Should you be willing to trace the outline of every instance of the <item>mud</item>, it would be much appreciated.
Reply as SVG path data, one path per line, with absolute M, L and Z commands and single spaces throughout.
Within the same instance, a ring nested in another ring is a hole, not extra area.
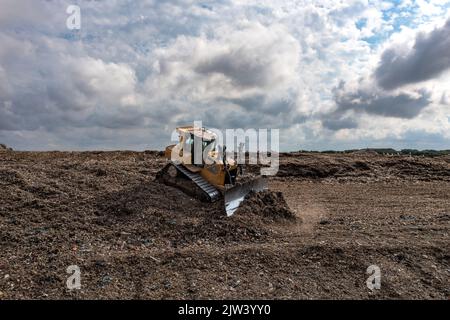
M 160 152 L 0 152 L 0 299 L 92 299 L 131 298 L 152 299 L 180 298 L 203 299 L 215 298 L 338 299 L 342 298 L 373 299 L 421 298 L 432 299 L 448 299 L 450 295 L 450 196 L 450 156 L 433 157 L 385 156 L 370 153 L 340 154 L 293 153 L 281 155 L 279 174 L 269 180 L 270 194 L 252 200 L 261 210 L 245 206 L 230 219 L 220 214 L 223 203 L 210 204 L 201 202 L 175 188 L 154 181 L 156 174 L 166 163 Z M 381 268 L 382 289 L 371 291 L 366 285 L 366 270 L 372 264 Z M 66 287 L 67 269 L 71 265 L 79 265 L 81 272 L 81 290 L 70 290 Z

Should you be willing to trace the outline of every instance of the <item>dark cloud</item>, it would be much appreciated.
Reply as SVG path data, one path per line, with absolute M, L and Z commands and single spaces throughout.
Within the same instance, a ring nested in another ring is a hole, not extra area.
M 382 116 L 390 117 L 394 117 L 406 119 L 411 119 L 415 117 L 427 106 L 431 103 L 430 97 L 431 97 L 430 93 L 424 90 L 417 92 L 417 97 L 405 93 L 401 93 L 397 95 L 391 95 L 384 93 L 379 93 L 367 92 L 363 90 L 359 90 L 355 93 L 346 93 L 336 97 L 336 103 L 340 112 L 349 110 Z
M 257 112 L 264 113 L 271 116 L 276 116 L 282 114 L 287 114 L 289 113 L 294 116 L 296 114 L 295 109 L 295 98 L 291 98 L 270 100 L 266 96 L 262 95 L 257 95 L 253 96 L 244 98 L 228 99 L 226 101 L 233 103 L 242 107 L 246 111 L 253 112 Z
M 412 93 L 404 93 L 392 94 L 388 92 L 378 90 L 375 88 L 361 88 L 352 91 L 346 88 L 345 82 L 341 82 L 338 87 L 334 89 L 334 98 L 336 105 L 336 110 L 322 117 L 322 123 L 325 128 L 332 130 L 349 129 L 358 127 L 358 123 L 355 117 L 358 113 L 363 113 L 386 117 L 391 117 L 403 119 L 410 119 L 414 118 L 420 114 L 424 108 L 431 104 L 431 93 L 423 89 Z
M 419 115 L 423 109 L 432 103 L 430 91 L 423 89 L 411 93 L 401 92 L 392 93 L 391 90 L 399 88 L 407 84 L 416 83 L 434 78 L 450 68 L 450 19 L 442 28 L 438 28 L 428 34 L 418 33 L 413 48 L 406 54 L 397 48 L 390 48 L 382 54 L 380 63 L 372 75 L 377 83 L 361 84 L 357 90 L 348 90 L 343 81 L 334 91 L 334 98 L 337 108 L 334 112 L 326 116 L 322 122 L 323 126 L 332 130 L 339 130 L 345 128 L 357 128 L 357 122 L 347 114 L 350 112 L 370 114 L 387 117 L 392 117 L 404 119 L 412 119 Z M 445 95 L 440 102 L 445 103 Z
M 232 99 L 228 99 L 229 102 L 239 105 L 245 109 L 247 110 L 251 110 L 253 111 L 266 103 L 266 99 L 264 95 L 254 95 L 254 96 L 243 98 Z
M 246 57 L 245 52 L 239 52 L 242 50 L 238 50 L 235 52 L 220 55 L 198 65 L 195 70 L 199 73 L 205 74 L 216 73 L 221 73 L 234 81 L 236 85 L 247 87 L 264 87 L 268 85 L 272 82 L 271 66 L 265 62 L 260 60 L 254 59 L 248 56 Z
M 387 90 L 395 89 L 407 84 L 422 82 L 437 77 L 450 68 L 450 20 L 448 20 L 444 26 L 433 31 L 427 34 L 423 33 L 419 33 L 416 38 L 413 48 L 406 54 L 395 48 L 388 49 L 382 54 L 380 63 L 375 71 L 374 75 L 379 86 Z
M 330 130 L 337 131 L 343 129 L 353 129 L 358 127 L 358 124 L 356 120 L 350 117 L 346 116 L 342 117 L 337 113 L 336 114 L 332 114 L 327 116 L 326 118 L 322 120 L 322 125 L 326 128 Z

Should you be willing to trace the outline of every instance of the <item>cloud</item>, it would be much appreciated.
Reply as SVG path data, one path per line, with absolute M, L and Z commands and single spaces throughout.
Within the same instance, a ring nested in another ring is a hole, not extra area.
M 343 80 L 334 91 L 334 99 L 336 107 L 333 111 L 322 115 L 322 125 L 329 130 L 337 131 L 343 129 L 354 129 L 359 127 L 358 115 L 373 115 L 379 117 L 386 117 L 409 120 L 419 116 L 422 111 L 432 103 L 431 93 L 424 89 L 407 92 L 402 92 L 392 93 L 377 88 L 370 82 L 365 84 L 359 83 L 355 89 L 348 88 Z
M 68 41 L 63 39 L 51 40 L 45 36 L 37 37 L 33 39 L 19 39 L 0 33 L 0 39 L 2 46 L 0 53 L 0 80 L 1 84 L 0 97 L 0 130 L 35 130 L 41 128 L 52 130 L 57 127 L 103 125 L 105 121 L 92 121 L 98 118 L 91 116 L 97 114 L 102 114 L 106 118 L 123 117 L 119 114 L 136 104 L 137 95 L 135 90 L 136 82 L 134 71 L 126 64 L 107 63 L 99 59 L 95 59 L 82 52 L 77 52 L 74 45 L 74 52 L 70 52 L 67 45 Z M 21 56 L 16 54 L 22 52 Z
M 245 23 L 241 29 L 235 31 L 227 32 L 215 41 L 206 43 L 195 67 L 195 71 L 202 75 L 220 74 L 224 76 L 236 86 L 246 88 L 269 88 L 283 84 L 295 78 L 296 66 L 298 65 L 299 47 L 298 43 L 282 26 L 272 25 L 269 29 L 258 23 Z
M 336 98 L 337 109 L 340 113 L 350 110 L 357 112 L 364 112 L 370 114 L 387 117 L 393 117 L 405 119 L 411 119 L 419 115 L 422 110 L 431 103 L 430 93 L 424 90 L 415 91 L 413 94 L 403 93 L 395 94 L 391 94 L 383 92 L 376 92 L 369 90 L 359 89 L 355 92 L 344 92 L 343 94 L 337 93 Z
M 205 125 L 220 128 L 280 128 L 284 147 L 296 149 L 313 141 L 314 148 L 333 148 L 336 134 L 340 134 L 342 145 L 350 146 L 357 138 L 361 146 L 382 137 L 378 126 L 383 125 L 383 133 L 395 131 L 397 136 L 419 123 L 422 130 L 444 127 L 440 119 L 448 117 L 448 95 L 443 94 L 448 84 L 446 76 L 421 84 L 421 88 L 383 89 L 376 81 L 358 86 L 349 85 L 367 73 L 372 81 L 379 60 L 378 51 L 392 36 L 402 38 L 402 25 L 408 25 L 412 34 L 421 22 L 444 18 L 436 9 L 431 15 L 384 2 L 359 0 L 344 2 L 324 0 L 318 4 L 303 0 L 288 0 L 281 2 L 218 0 L 200 4 L 190 0 L 164 1 L 142 1 L 122 0 L 78 2 L 81 8 L 81 31 L 71 31 L 66 28 L 67 8 L 71 1 L 2 0 L 0 5 L 0 141 L 17 149 L 162 148 L 167 144 L 173 127 L 201 119 Z M 389 47 L 399 57 L 398 61 L 418 55 L 414 48 Z M 418 46 L 422 48 L 445 34 L 436 31 L 424 35 Z M 339 79 L 345 79 L 348 84 L 336 93 Z
M 300 52 L 299 44 L 286 29 L 278 25 L 263 26 L 262 24 L 242 21 L 233 26 L 220 26 L 210 38 L 203 35 L 195 37 L 180 36 L 169 45 L 155 51 L 157 59 L 154 65 L 155 73 L 147 79 L 145 89 L 148 93 L 158 95 L 158 99 L 176 99 L 180 96 L 184 101 L 184 108 L 177 108 L 177 118 L 187 121 L 194 117 L 222 128 L 245 127 L 263 127 L 280 125 L 285 121 L 292 122 L 296 114 L 296 88 L 298 81 L 298 68 Z
M 274 25 L 266 27 L 258 23 L 244 21 L 235 26 L 223 26 L 218 28 L 211 40 L 205 36 L 193 37 L 180 36 L 167 48 L 156 50 L 160 82 L 173 87 L 183 88 L 198 87 L 203 88 L 208 87 L 210 93 L 216 96 L 230 96 L 225 90 L 232 90 L 232 96 L 241 91 L 268 89 L 272 90 L 288 84 L 297 78 L 297 70 L 300 49 L 297 41 L 282 26 Z M 213 88 L 211 84 L 217 87 Z
M 444 105 L 450 106 L 450 96 L 446 93 L 448 92 L 443 92 L 441 97 L 440 102 L 443 106 Z
M 338 114 L 340 113 L 335 113 L 333 114 L 328 116 L 322 120 L 322 125 L 326 128 L 330 130 L 337 131 L 343 129 L 354 129 L 358 127 L 358 123 L 355 119 L 348 116 L 342 116 Z
M 334 90 L 334 98 L 335 108 L 332 112 L 322 115 L 322 124 L 325 128 L 335 131 L 343 129 L 354 129 L 359 127 L 358 114 L 362 114 L 410 120 L 419 116 L 426 107 L 435 104 L 446 104 L 446 95 L 444 91 L 437 99 L 431 90 L 426 87 L 418 88 L 403 88 L 407 85 L 435 79 L 450 68 L 450 19 L 444 25 L 428 33 L 417 33 L 414 45 L 410 49 L 402 45 L 391 46 L 381 53 L 380 63 L 372 70 L 368 72 L 369 76 L 362 76 L 352 85 L 347 85 L 343 80 Z
M 450 19 L 443 26 L 436 29 L 429 33 L 419 33 L 412 48 L 408 49 L 403 46 L 389 48 L 382 54 L 380 62 L 374 73 L 374 75 L 379 86 L 387 90 L 392 90 L 410 84 L 422 82 L 439 76 L 450 68 Z

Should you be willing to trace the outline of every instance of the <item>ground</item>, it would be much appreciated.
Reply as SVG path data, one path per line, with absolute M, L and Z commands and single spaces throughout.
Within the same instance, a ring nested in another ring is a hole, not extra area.
M 256 212 L 239 213 L 229 219 L 220 214 L 221 203 L 209 204 L 200 202 L 173 188 L 154 181 L 155 174 L 166 163 L 159 152 L 26 152 L 2 151 L 0 159 L 0 299 L 87 298 L 164 299 L 171 298 L 204 299 L 214 298 L 277 299 L 392 299 L 405 298 L 450 299 L 450 156 L 416 157 L 357 152 L 348 154 L 290 153 L 281 155 L 280 170 L 269 182 L 271 190 L 282 192 L 287 203 L 296 216 L 297 220 L 275 219 Z M 81 272 L 81 289 L 69 290 L 66 286 L 69 265 L 78 265 Z M 381 288 L 372 291 L 367 286 L 367 267 L 377 265 L 381 273 Z

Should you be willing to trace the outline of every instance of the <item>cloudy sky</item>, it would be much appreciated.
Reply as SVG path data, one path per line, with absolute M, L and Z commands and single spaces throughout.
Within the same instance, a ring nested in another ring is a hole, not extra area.
M 279 128 L 282 150 L 311 149 L 315 150 L 377 147 L 450 149 L 450 0 L 343 1 L 329 0 L 308 1 L 220 0 L 216 1 L 54 0 L 0 0 L 0 142 L 20 150 L 152 149 L 161 148 L 170 142 L 170 133 L 175 126 L 202 120 L 204 125 L 216 128 Z M 81 29 L 67 28 L 68 5 L 79 5 L 81 12 Z

